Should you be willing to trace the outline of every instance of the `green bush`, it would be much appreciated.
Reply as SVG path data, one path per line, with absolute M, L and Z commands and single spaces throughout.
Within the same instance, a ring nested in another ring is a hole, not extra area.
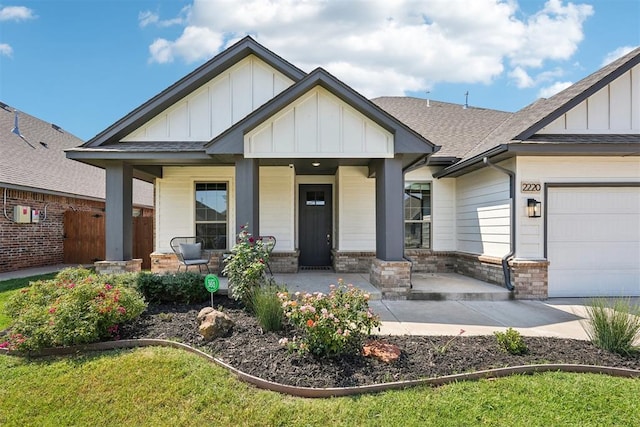
M 144 296 L 147 301 L 155 303 L 162 303 L 173 302 L 190 304 L 205 301 L 210 295 L 204 286 L 204 280 L 202 275 L 194 272 L 182 272 L 182 273 L 159 275 L 148 273 L 140 273 L 137 278 L 137 290 Z
M 587 326 L 585 329 L 592 343 L 597 346 L 608 351 L 624 355 L 628 355 L 638 351 L 638 347 L 634 344 L 640 335 L 640 307 L 633 305 L 629 299 L 618 299 L 612 304 L 603 298 L 596 298 L 591 300 L 587 307 Z
M 254 311 L 251 306 L 253 290 L 265 283 L 264 273 L 269 254 L 266 247 L 260 239 L 255 239 L 247 230 L 248 225 L 243 225 L 238 235 L 236 244 L 231 250 L 231 254 L 225 261 L 225 266 L 222 273 L 228 276 L 229 292 L 233 299 L 241 301 L 250 311 Z
M 521 355 L 527 353 L 528 349 L 526 344 L 523 339 L 520 333 L 516 330 L 512 328 L 509 328 L 504 332 L 495 331 L 494 334 L 497 340 L 498 345 L 502 350 L 514 355 Z
M 96 342 L 101 340 L 119 338 L 119 325 L 137 317 L 143 312 L 146 306 L 142 297 L 135 289 L 110 282 L 109 277 L 92 274 L 88 275 L 81 271 L 76 272 L 67 272 L 52 280 L 33 282 L 29 288 L 24 288 L 9 300 L 5 308 L 8 315 L 13 319 L 8 340 L 0 346 L 21 350 L 35 350 L 50 347 L 75 345 Z
M 282 303 L 278 295 L 284 289 L 272 284 L 266 286 L 256 288 L 252 294 L 252 307 L 260 325 L 264 331 L 278 331 L 282 329 L 284 314 Z
M 369 295 L 350 285 L 346 286 L 340 279 L 337 286 L 331 285 L 329 295 L 317 292 L 312 294 L 302 294 L 296 291 L 293 300 L 286 291 L 279 294 L 286 317 L 298 330 L 301 336 L 290 341 L 286 339 L 281 340 L 281 344 L 304 353 L 308 352 L 321 357 L 329 357 L 347 354 L 355 354 L 361 351 L 363 339 L 370 334 L 372 328 L 380 326 L 379 317 L 372 312 L 368 305 Z

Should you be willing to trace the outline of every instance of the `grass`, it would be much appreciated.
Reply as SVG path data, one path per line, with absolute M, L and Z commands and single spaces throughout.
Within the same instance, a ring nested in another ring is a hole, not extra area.
M 28 286 L 31 281 L 44 280 L 53 279 L 57 273 L 51 273 L 23 278 L 0 281 L 0 331 L 8 327 L 11 319 L 4 313 L 4 307 L 9 298 L 20 289 Z
M 424 387 L 352 397 L 316 400 L 295 398 L 257 389 L 239 382 L 226 371 L 192 354 L 170 348 L 145 348 L 66 358 L 30 360 L 13 357 L 0 357 L 0 425 L 10 426 L 41 425 L 95 425 L 99 421 L 99 425 L 198 425 L 202 423 L 224 426 L 247 425 L 415 425 L 453 426 L 465 425 L 546 426 L 633 425 L 640 417 L 640 405 L 636 404 L 640 388 L 640 381 L 599 375 L 552 373 L 453 384 L 435 389 Z

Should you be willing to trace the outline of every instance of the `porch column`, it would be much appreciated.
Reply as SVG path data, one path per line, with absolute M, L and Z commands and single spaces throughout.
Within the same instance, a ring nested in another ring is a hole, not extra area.
M 404 195 L 402 163 L 398 158 L 381 159 L 376 169 L 376 258 L 386 261 L 403 261 L 404 252 L 403 193 Z
M 105 168 L 106 172 L 106 194 L 105 215 L 106 237 L 106 261 L 119 261 L 130 260 L 132 256 L 132 175 L 133 170 L 132 166 L 123 162 L 111 163 Z
M 376 167 L 376 259 L 372 262 L 370 274 L 370 282 L 375 286 L 380 288 L 385 299 L 406 299 L 410 291 L 411 281 L 410 282 L 411 265 L 404 257 L 403 182 L 402 160 L 398 158 L 381 159 Z
M 236 203 L 236 235 L 242 225 L 249 224 L 249 232 L 256 236 L 259 236 L 259 222 L 260 218 L 259 211 L 259 170 L 258 159 L 244 158 L 237 159 L 235 165 L 235 171 L 236 181 L 235 185 Z

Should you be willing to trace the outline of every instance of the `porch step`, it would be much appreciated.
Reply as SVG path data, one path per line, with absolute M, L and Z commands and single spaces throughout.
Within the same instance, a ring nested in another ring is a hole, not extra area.
M 414 273 L 412 276 L 412 283 L 413 287 L 407 299 L 412 300 L 420 300 L 443 301 L 447 300 L 470 301 L 504 301 L 514 299 L 513 293 L 507 290 L 506 288 L 461 275 L 452 273 Z

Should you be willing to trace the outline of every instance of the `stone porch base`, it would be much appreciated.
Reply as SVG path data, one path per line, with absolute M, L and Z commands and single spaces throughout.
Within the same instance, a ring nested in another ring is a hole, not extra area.
M 371 264 L 370 277 L 370 282 L 375 286 L 381 290 L 383 299 L 406 299 L 411 289 L 410 277 L 411 273 L 411 263 L 407 261 L 386 261 L 375 258 Z
M 94 263 L 95 271 L 99 274 L 121 274 L 126 273 L 137 272 L 141 271 L 142 259 L 131 259 L 133 260 L 121 261 L 99 261 Z
M 296 273 L 298 270 L 298 264 L 299 252 L 273 252 L 270 257 L 269 264 L 273 273 Z M 151 254 L 151 272 L 158 274 L 176 273 L 179 265 L 177 257 L 174 253 L 163 253 L 155 252 Z M 224 255 L 228 253 L 227 251 L 211 251 L 211 256 L 209 264 L 209 268 L 212 273 L 221 274 L 224 265 L 223 261 Z M 190 267 L 189 271 L 198 271 L 196 267 Z M 182 266 L 181 271 L 186 270 Z

